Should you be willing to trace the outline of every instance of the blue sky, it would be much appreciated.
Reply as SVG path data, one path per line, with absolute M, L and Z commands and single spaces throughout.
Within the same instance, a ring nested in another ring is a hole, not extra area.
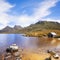
M 52 21 L 59 22 L 60 24 L 60 1 L 58 0 L 0 0 L 0 29 L 1 29 L 8 25 L 12 27 L 15 25 L 19 25 L 23 27 L 30 26 L 28 25 L 33 24 L 37 22 L 42 20 L 45 21 Z

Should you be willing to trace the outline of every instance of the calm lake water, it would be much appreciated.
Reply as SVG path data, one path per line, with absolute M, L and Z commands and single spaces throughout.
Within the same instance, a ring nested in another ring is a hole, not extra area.
M 59 48 L 60 46 L 60 41 L 56 39 L 51 39 L 44 37 L 45 38 L 32 37 L 26 37 L 21 35 L 23 34 L 0 34 L 0 52 L 2 52 L 8 47 L 13 44 L 17 44 L 19 47 L 24 48 L 29 48 L 27 49 L 32 48 L 43 47 L 47 47 L 51 46 L 52 47 L 53 46 Z

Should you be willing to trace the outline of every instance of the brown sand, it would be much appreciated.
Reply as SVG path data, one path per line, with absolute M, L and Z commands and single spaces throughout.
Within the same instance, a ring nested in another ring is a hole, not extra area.
M 48 59 L 50 55 L 48 53 L 44 52 L 38 53 L 26 50 L 21 51 L 19 52 L 20 54 L 21 59 L 24 60 L 46 60 L 47 57 Z M 15 56 L 14 58 L 10 58 L 6 60 L 15 60 Z M 52 56 L 52 60 L 60 60 L 60 58 L 58 59 L 54 59 Z M 2 60 L 4 59 L 0 59 L 1 60 Z M 1 58 L 1 57 L 0 56 L 0 58 Z
M 50 57 L 51 56 L 47 53 L 38 53 L 40 54 L 27 51 L 24 51 L 22 58 L 22 60 L 47 60 L 45 59 Z M 52 60 L 55 60 L 53 57 L 52 56 Z M 60 58 L 59 59 L 55 59 L 57 60 L 60 60 Z

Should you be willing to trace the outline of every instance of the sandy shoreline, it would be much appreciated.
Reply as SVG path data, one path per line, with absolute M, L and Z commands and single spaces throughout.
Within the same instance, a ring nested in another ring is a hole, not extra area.
M 48 51 L 43 51 L 44 48 L 40 49 L 39 51 L 37 50 L 35 50 L 31 51 L 33 50 L 23 49 L 24 50 L 20 49 L 19 48 L 19 52 L 20 56 L 18 57 L 21 57 L 22 60 L 44 60 L 50 56 L 51 55 L 46 52 Z M 4 60 L 4 58 L 5 54 L 0 54 L 0 60 Z M 6 59 L 9 60 L 15 60 L 15 58 L 12 54 L 13 57 Z M 52 60 L 55 60 L 53 57 Z M 60 58 L 58 59 L 59 60 L 60 60 Z

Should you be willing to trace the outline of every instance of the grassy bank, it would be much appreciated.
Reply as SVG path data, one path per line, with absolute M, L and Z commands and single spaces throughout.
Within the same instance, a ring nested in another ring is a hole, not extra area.
M 27 32 L 25 33 L 27 37 L 28 36 L 37 36 L 35 37 L 47 36 L 47 34 L 51 32 L 54 32 L 58 35 L 56 36 L 60 36 L 60 30 L 40 30 L 42 31 L 37 31 Z

